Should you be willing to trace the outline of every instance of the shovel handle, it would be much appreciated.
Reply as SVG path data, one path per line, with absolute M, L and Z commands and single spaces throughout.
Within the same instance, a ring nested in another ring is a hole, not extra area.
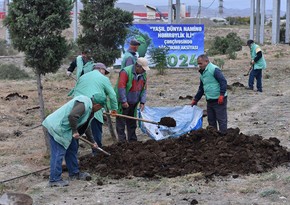
M 251 66 L 246 74 L 244 74 L 244 76 L 248 76 L 253 68 L 253 66 Z
M 82 137 L 79 138 L 79 139 L 86 143 L 90 145 L 95 149 L 97 149 L 102 152 L 106 154 L 107 155 L 111 155 L 111 154 L 98 147 L 99 148 L 94 148 L 94 144 L 86 139 Z
M 159 125 L 159 123 L 152 121 L 144 119 L 134 117 L 126 115 L 118 114 L 113 114 L 115 115 L 111 115 L 114 116 L 121 117 L 131 119 L 137 120 L 145 122 L 154 124 Z M 112 114 L 108 113 L 104 112 L 106 113 L 105 114 L 110 115 Z

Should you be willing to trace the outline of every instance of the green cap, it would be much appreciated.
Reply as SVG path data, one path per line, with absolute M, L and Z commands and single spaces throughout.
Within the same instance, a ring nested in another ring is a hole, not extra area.
M 92 97 L 92 99 L 93 103 L 102 105 L 104 107 L 106 104 L 106 97 L 102 94 L 99 92 L 97 93 L 95 93 Z

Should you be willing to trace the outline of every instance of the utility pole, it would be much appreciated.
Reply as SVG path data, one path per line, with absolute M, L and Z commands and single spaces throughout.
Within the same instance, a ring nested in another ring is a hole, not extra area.
M 199 24 L 201 24 L 201 17 L 200 19 L 201 11 L 201 0 L 198 0 L 199 4 L 198 10 L 197 17 L 199 20 Z
M 75 41 L 77 40 L 78 32 L 78 0 L 75 0 L 73 12 L 73 40 Z
M 172 0 L 168 0 L 168 24 L 172 24 Z
M 223 15 L 223 0 L 219 0 L 219 16 L 222 17 Z
M 4 8 L 5 16 L 6 18 L 8 14 L 9 0 L 4 0 Z M 6 38 L 5 36 L 7 45 L 10 45 L 11 41 L 10 43 L 10 36 L 8 28 L 6 28 Z

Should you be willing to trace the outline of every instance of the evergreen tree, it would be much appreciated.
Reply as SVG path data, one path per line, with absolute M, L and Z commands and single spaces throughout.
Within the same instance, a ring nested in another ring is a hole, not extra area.
M 81 10 L 79 18 L 82 26 L 82 32 L 79 36 L 78 40 L 78 44 L 81 49 L 89 49 L 92 51 L 94 60 L 103 63 L 108 66 L 113 64 L 117 58 L 121 57 L 121 48 L 124 44 L 126 36 L 128 31 L 127 27 L 132 25 L 133 17 L 132 13 L 122 10 L 118 8 L 114 8 L 114 5 L 117 0 L 82 0 L 83 6 L 83 10 Z
M 13 47 L 19 51 L 24 52 L 25 56 L 25 66 L 32 67 L 37 79 L 37 85 L 40 108 L 41 119 L 44 120 L 45 116 L 44 109 L 44 104 L 42 92 L 41 75 L 45 75 L 47 73 L 54 73 L 60 68 L 62 59 L 67 55 L 67 43 L 65 39 L 62 35 L 63 30 L 70 27 L 71 20 L 70 18 L 70 14 L 73 4 L 72 0 L 55 0 L 51 1 L 39 0 L 13 0 L 9 5 L 8 14 L 4 21 L 4 23 L 8 28 Z M 46 147 L 47 145 L 47 152 L 49 149 L 49 139 L 45 136 Z

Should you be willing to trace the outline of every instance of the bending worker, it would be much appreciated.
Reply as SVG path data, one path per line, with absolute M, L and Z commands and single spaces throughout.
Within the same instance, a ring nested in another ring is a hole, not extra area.
M 49 186 L 54 187 L 54 186 L 59 187 L 68 186 L 69 182 L 62 179 L 61 175 L 62 173 L 62 162 L 64 157 L 69 174 L 69 179 L 74 180 L 74 179 L 85 180 L 91 176 L 85 172 L 80 172 L 77 158 L 78 148 L 78 140 L 85 131 L 90 142 L 94 143 L 94 148 L 98 148 L 98 146 L 92 138 L 91 130 L 88 128 L 95 112 L 101 109 L 105 102 L 105 98 L 99 93 L 95 93 L 91 98 L 84 96 L 77 96 L 68 102 L 48 116 L 45 119 L 42 124 L 47 130 L 50 138 L 50 173 Z
M 88 97 L 92 95 L 96 92 L 100 92 L 104 98 L 109 98 L 110 107 L 111 111 L 111 114 L 117 113 L 118 105 L 117 101 L 116 94 L 109 79 L 106 75 L 110 72 L 108 68 L 102 63 L 96 63 L 93 68 L 94 70 L 81 76 L 77 82 L 75 86 L 72 91 L 72 95 L 74 96 L 84 95 Z M 103 117 L 103 109 L 94 114 L 94 118 L 92 119 L 91 126 L 92 131 L 94 139 L 97 143 L 99 147 L 102 147 L 102 126 L 104 122 Z M 93 148 L 93 156 L 96 152 Z

